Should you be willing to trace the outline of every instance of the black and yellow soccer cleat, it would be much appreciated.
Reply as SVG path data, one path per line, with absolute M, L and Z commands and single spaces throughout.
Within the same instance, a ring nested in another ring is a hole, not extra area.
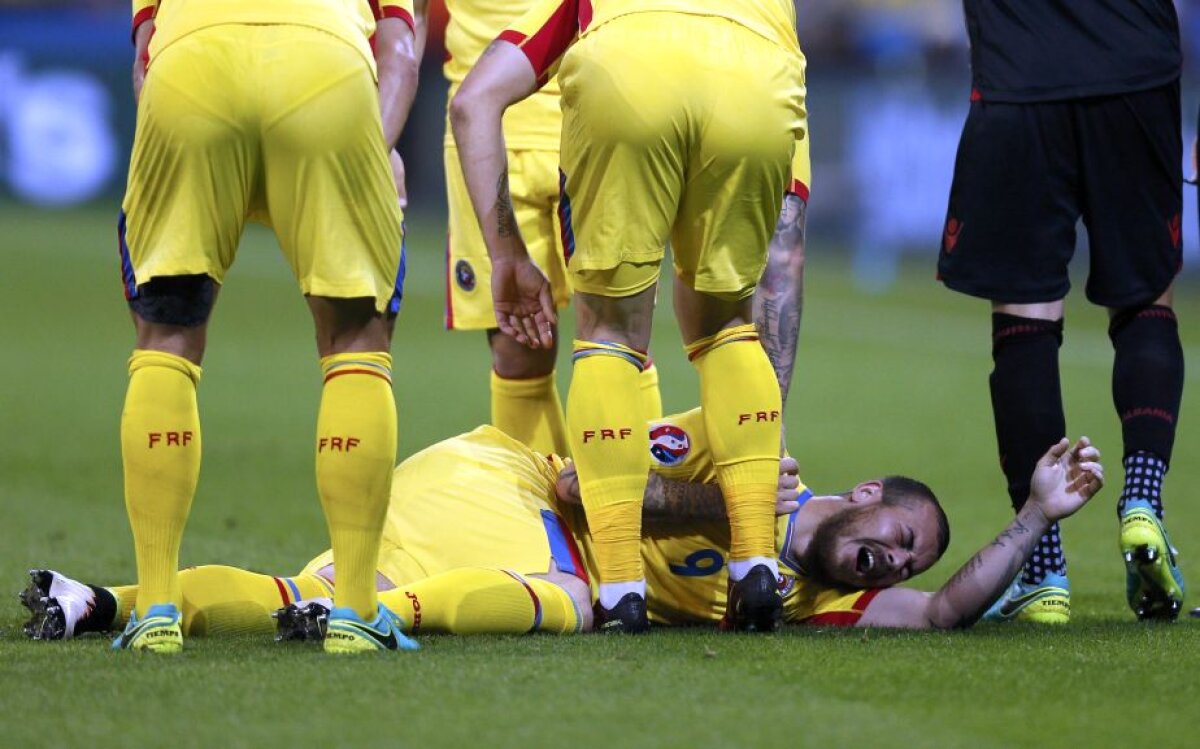
M 760 564 L 753 567 L 741 580 L 730 584 L 726 614 L 722 625 L 722 629 L 750 632 L 773 632 L 779 628 L 783 615 L 783 601 L 777 577 L 767 565 Z
M 309 600 L 299 600 L 275 611 L 272 616 L 276 621 L 276 642 L 322 642 L 325 637 L 328 624 L 329 613 L 333 607 L 333 601 L 327 597 Z
M 1182 609 L 1185 592 L 1184 581 L 1176 559 L 1177 552 L 1171 545 L 1165 529 L 1149 503 L 1141 499 L 1128 502 L 1120 516 L 1119 545 L 1126 568 L 1127 602 L 1139 620 L 1175 620 Z
M 631 592 L 623 596 L 612 609 L 607 609 L 597 602 L 594 608 L 596 632 L 607 633 L 642 634 L 650 629 L 645 598 L 637 593 Z

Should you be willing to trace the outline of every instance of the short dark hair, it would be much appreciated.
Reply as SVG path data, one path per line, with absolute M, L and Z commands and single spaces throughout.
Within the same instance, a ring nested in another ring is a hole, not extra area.
M 940 559 L 950 544 L 950 528 L 948 519 L 934 492 L 925 483 L 903 476 L 893 475 L 881 479 L 883 490 L 881 502 L 884 506 L 900 506 L 913 507 L 923 503 L 932 506 L 938 525 L 938 558 Z

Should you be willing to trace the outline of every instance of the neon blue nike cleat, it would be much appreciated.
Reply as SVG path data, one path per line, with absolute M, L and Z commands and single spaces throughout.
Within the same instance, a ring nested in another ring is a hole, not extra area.
M 112 643 L 112 650 L 126 650 L 145 651 L 163 654 L 172 654 L 181 652 L 183 639 L 181 625 L 181 614 L 174 604 L 159 604 L 150 607 L 144 618 L 138 619 L 135 611 L 131 616 L 126 628 Z
M 1120 516 L 1119 544 L 1126 569 L 1127 602 L 1139 620 L 1175 620 L 1182 609 L 1185 592 L 1184 581 L 1176 560 L 1177 552 L 1171 545 L 1164 527 L 1147 500 L 1136 499 L 1128 502 Z
M 1048 573 L 1040 584 L 1032 585 L 1022 582 L 1020 573 L 1008 589 L 985 613 L 981 619 L 987 621 L 1019 621 L 1043 624 L 1068 624 L 1070 619 L 1070 586 L 1067 577 L 1053 573 Z
M 361 653 L 394 650 L 418 650 L 419 644 L 402 632 L 404 621 L 380 602 L 377 617 L 370 623 L 366 622 L 352 609 L 345 607 L 334 608 L 329 612 L 323 646 L 326 653 Z

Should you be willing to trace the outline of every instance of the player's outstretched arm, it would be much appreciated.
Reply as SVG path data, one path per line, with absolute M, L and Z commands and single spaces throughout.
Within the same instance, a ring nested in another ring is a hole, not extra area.
M 416 94 L 419 76 L 419 58 L 414 30 L 407 19 L 397 16 L 385 16 L 377 21 L 374 42 L 376 62 L 377 66 L 381 116 L 385 140 L 389 152 L 393 149 L 399 139 Z
M 534 93 L 538 87 L 537 75 L 528 57 L 513 43 L 497 39 L 488 47 L 462 84 L 450 105 L 450 120 L 466 184 L 492 264 L 492 291 L 498 326 L 502 332 L 531 347 L 551 346 L 553 342 L 550 329 L 556 318 L 549 282 L 531 260 L 517 227 L 509 189 L 506 153 L 501 118 L 508 107 Z
M 803 276 L 805 253 L 806 200 L 790 192 L 785 195 L 776 228 L 769 244 L 768 262 L 754 297 L 754 318 L 762 344 L 768 355 L 780 386 L 783 403 L 786 407 L 796 356 L 803 304 Z
M 1099 462 L 1100 453 L 1084 436 L 1072 448 L 1065 438 L 1051 448 L 1039 461 L 1032 477 L 1030 497 L 1016 517 L 999 536 L 975 555 L 936 592 L 931 594 L 904 588 L 882 590 L 872 601 L 857 626 L 872 626 L 945 629 L 971 627 L 1003 592 L 1029 557 L 1038 540 L 1051 524 L 1076 512 L 1103 486 L 1103 469 Z

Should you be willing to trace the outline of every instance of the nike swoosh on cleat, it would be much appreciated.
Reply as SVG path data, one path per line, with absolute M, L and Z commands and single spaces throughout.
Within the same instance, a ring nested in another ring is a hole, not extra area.
M 165 628 L 174 624 L 174 620 L 162 617 L 139 621 L 133 630 L 122 633 L 120 643 L 121 648 L 127 647 L 140 638 L 160 637 L 174 634 Z M 145 632 L 152 627 L 156 628 L 158 632 Z
M 376 645 L 384 649 L 393 650 L 398 649 L 398 641 L 394 631 L 390 627 L 385 638 L 381 633 L 369 627 L 353 627 L 353 631 L 368 636 L 374 641 Z M 334 634 L 334 629 L 331 627 L 327 636 Z
M 1016 598 L 1006 600 L 1001 606 L 999 612 L 1003 617 L 1007 618 L 1017 614 L 1028 605 L 1031 604 L 1044 597 L 1060 593 L 1060 589 L 1039 589 L 1025 594 Z M 1070 595 L 1065 591 L 1061 591 L 1061 595 Z

